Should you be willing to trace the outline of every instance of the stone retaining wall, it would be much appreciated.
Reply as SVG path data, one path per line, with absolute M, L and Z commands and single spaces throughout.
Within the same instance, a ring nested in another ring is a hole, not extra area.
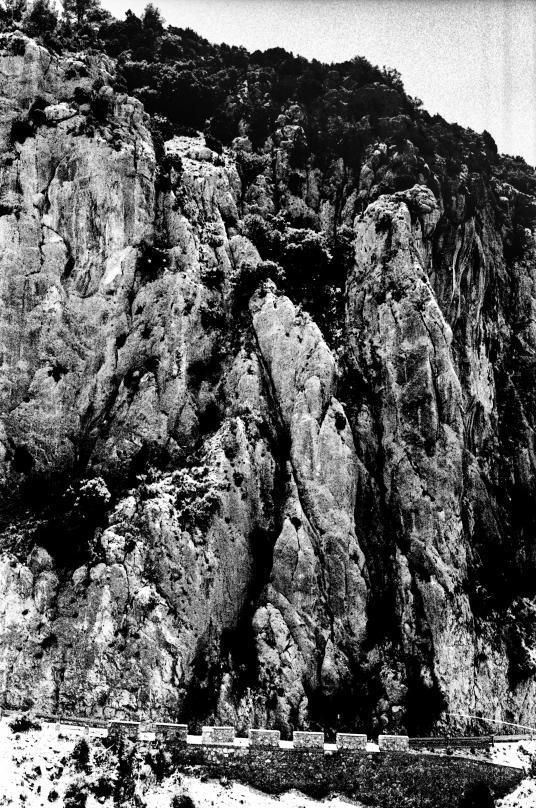
M 425 806 L 436 808 L 455 808 L 459 803 L 465 789 L 476 782 L 485 782 L 497 799 L 513 790 L 524 776 L 522 771 L 479 761 L 453 757 L 424 755 L 407 752 L 367 752 L 345 749 L 318 754 L 318 749 L 296 748 L 284 749 L 249 747 L 183 746 L 170 749 L 174 765 L 180 770 L 195 772 L 196 776 L 223 777 L 250 785 L 264 792 L 278 794 L 295 788 L 319 800 L 331 793 L 340 793 L 365 804 L 380 805 L 384 808 L 418 808 Z

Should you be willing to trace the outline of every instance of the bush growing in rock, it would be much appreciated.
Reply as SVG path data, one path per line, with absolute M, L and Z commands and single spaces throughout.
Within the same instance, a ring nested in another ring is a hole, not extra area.
M 74 504 L 75 508 L 80 508 L 87 513 L 92 513 L 95 511 L 101 511 L 109 505 L 111 498 L 110 493 L 104 481 L 100 476 L 93 479 L 81 480 L 79 485 Z
M 171 808 L 195 808 L 195 804 L 189 795 L 185 794 L 179 795 L 174 795 L 171 801 Z
M 65 790 L 64 799 L 64 808 L 85 808 L 87 801 L 87 792 L 83 783 L 77 780 L 70 783 Z
M 20 24 L 27 10 L 27 0 L 5 0 L 3 6 L 0 10 L 0 25 L 8 29 Z
M 34 0 L 28 11 L 23 19 L 23 29 L 29 36 L 40 38 L 46 46 L 52 46 L 55 44 L 54 35 L 58 25 L 58 17 L 55 9 L 50 0 Z
M 273 280 L 279 288 L 284 288 L 286 277 L 284 271 L 278 263 L 271 261 L 262 261 L 255 265 L 247 261 L 241 263 L 238 275 L 235 282 L 235 304 L 241 306 L 251 297 L 261 284 L 269 280 Z
M 176 504 L 186 524 L 195 525 L 202 527 L 206 526 L 211 517 L 218 507 L 220 500 L 217 492 L 213 486 L 210 478 L 206 473 L 206 468 L 202 466 L 188 469 L 181 469 L 173 473 L 173 482 L 176 487 Z
M 113 795 L 114 789 L 114 783 L 111 777 L 102 775 L 91 785 L 91 791 L 92 793 L 98 801 L 104 801 Z
M 114 788 L 114 801 L 119 804 L 124 802 L 133 798 L 136 786 L 135 770 L 136 748 L 130 743 L 126 742 L 121 738 L 118 743 L 116 748 L 117 756 L 117 776 Z
M 236 160 L 240 176 L 245 186 L 249 186 L 265 169 L 268 164 L 266 157 L 241 150 L 237 152 Z
M 11 124 L 10 139 L 11 146 L 17 143 L 23 144 L 27 138 L 28 139 L 34 135 L 34 128 L 31 122 L 25 117 L 16 117 Z
M 145 761 L 150 767 L 157 781 L 160 782 L 171 773 L 171 761 L 169 756 L 160 745 L 156 751 L 148 752 L 146 756 Z
M 77 770 L 86 772 L 89 770 L 90 752 L 89 746 L 85 738 L 81 738 L 76 743 L 73 750 L 72 755 L 73 762 Z
M 42 726 L 25 715 L 21 715 L 16 717 L 8 724 L 13 733 L 18 733 L 27 732 L 31 730 L 40 730 Z
M 281 250 L 282 240 L 281 231 L 285 226 L 283 222 L 277 222 L 274 217 L 267 216 L 263 217 L 257 214 L 249 214 L 244 217 L 242 224 L 244 234 L 256 247 L 263 258 L 270 259 L 274 259 L 280 254 Z
M 303 289 L 313 290 L 319 286 L 331 280 L 332 255 L 329 249 L 325 235 L 309 229 L 288 228 L 284 235 L 281 257 L 281 263 L 285 270 L 288 288 L 292 291 L 297 291 Z

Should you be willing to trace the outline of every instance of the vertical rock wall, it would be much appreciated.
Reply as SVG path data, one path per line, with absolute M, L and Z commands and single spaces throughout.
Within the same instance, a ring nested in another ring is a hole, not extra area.
M 380 143 L 361 172 L 359 188 L 347 187 L 342 162 L 326 177 L 318 169 L 302 171 L 304 194 L 290 193 L 289 139 L 300 123 L 283 126 L 272 139 L 272 168 L 247 186 L 237 169 L 234 150 L 217 156 L 200 137 L 177 137 L 161 145 L 140 102 L 114 91 L 114 63 L 102 57 L 55 57 L 18 33 L 0 40 L 3 81 L 0 170 L 0 479 L 2 487 L 0 578 L 0 687 L 4 704 L 90 714 L 219 721 L 238 726 L 314 727 L 428 730 L 439 723 L 457 723 L 448 713 L 479 711 L 528 723 L 534 720 L 533 516 L 528 510 L 534 494 L 533 253 L 508 264 L 492 196 L 498 194 L 507 217 L 520 196 L 509 186 L 458 187 L 448 210 L 424 184 L 388 196 L 376 193 L 390 168 L 388 150 Z M 306 217 L 321 234 L 352 226 L 354 255 L 334 323 L 305 282 L 266 279 L 266 264 L 245 234 L 248 214 L 268 218 L 278 208 L 291 222 Z M 337 182 L 347 194 L 335 199 Z

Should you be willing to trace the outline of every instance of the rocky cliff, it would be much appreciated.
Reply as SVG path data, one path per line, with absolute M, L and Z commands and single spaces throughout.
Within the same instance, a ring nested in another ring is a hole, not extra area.
M 165 141 L 141 102 L 118 89 L 114 59 L 95 53 L 58 56 L 17 32 L 1 36 L 0 275 L 1 384 L 0 689 L 4 705 L 92 715 L 136 715 L 251 726 L 401 729 L 417 732 L 464 722 L 448 713 L 469 712 L 529 723 L 536 721 L 535 442 L 536 258 L 531 223 L 536 219 L 536 199 L 504 179 L 508 161 L 496 162 L 493 172 L 426 159 L 400 132 L 407 124 L 387 88 L 376 88 L 388 111 L 353 180 L 342 158 L 322 168 L 295 159 L 303 115 L 297 104 L 284 108 L 264 146 L 253 149 L 246 124 L 231 148 L 211 150 L 202 136 L 173 134 Z M 286 266 L 274 259 L 274 242 L 286 253 Z

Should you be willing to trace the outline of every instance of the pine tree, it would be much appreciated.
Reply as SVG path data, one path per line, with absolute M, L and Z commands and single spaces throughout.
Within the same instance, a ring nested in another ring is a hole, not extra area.
M 58 23 L 58 16 L 50 0 L 35 0 L 23 18 L 22 27 L 25 33 L 32 37 L 40 38 L 45 44 L 49 44 L 52 37 L 56 30 Z
M 10 30 L 18 25 L 20 25 L 27 10 L 27 0 L 4 0 L 4 7 L 0 9 L 0 27 L 4 30 Z
M 64 0 L 63 4 L 65 16 L 69 22 L 73 22 L 79 26 L 80 26 L 89 21 L 94 13 L 100 10 L 100 0 Z
M 142 24 L 144 29 L 153 33 L 153 35 L 159 35 L 163 33 L 164 29 L 164 20 L 158 8 L 151 2 L 145 7 L 142 19 Z

